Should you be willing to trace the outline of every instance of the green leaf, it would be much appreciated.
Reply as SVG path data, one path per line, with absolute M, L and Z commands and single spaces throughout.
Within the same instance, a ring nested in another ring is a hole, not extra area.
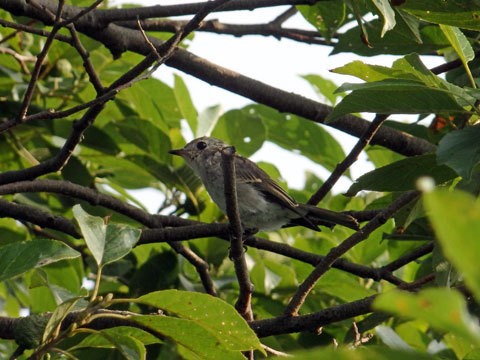
M 216 126 L 219 119 L 223 112 L 223 109 L 221 105 L 216 105 L 207 108 L 201 112 L 198 117 L 198 125 L 194 135 L 197 137 L 206 136 L 210 136 Z
M 399 8 L 421 19 L 432 23 L 449 25 L 467 29 L 479 31 L 480 29 L 480 22 L 478 21 L 480 14 L 478 4 L 476 1 L 439 0 L 407 0 Z
M 473 78 L 469 67 L 467 63 L 474 59 L 475 55 L 472 47 L 467 39 L 463 33 L 456 27 L 445 25 L 440 24 L 439 26 L 443 32 L 461 61 L 466 71 L 471 83 L 472 87 L 475 87 L 475 83 Z
M 437 159 L 437 163 L 447 165 L 455 171 L 466 180 L 470 179 L 474 168 L 480 161 L 480 147 L 479 143 L 480 135 L 480 126 L 469 126 L 460 130 L 453 131 L 444 136 L 440 142 L 436 151 Z
M 342 26 L 346 18 L 346 5 L 344 1 L 322 1 L 309 6 L 305 5 L 299 5 L 297 8 L 305 19 L 311 24 L 329 41 L 340 26 Z
M 414 81 L 398 80 L 391 79 L 363 84 L 345 84 L 337 90 L 340 91 L 353 90 L 350 94 L 345 97 L 333 110 L 326 118 L 326 122 L 331 122 L 348 113 L 363 112 L 367 112 L 387 114 L 409 114 L 440 113 L 444 112 L 453 113 L 463 113 L 467 112 L 458 103 L 450 92 L 443 89 L 429 87 L 419 82 Z
M 342 74 L 355 76 L 367 82 L 374 82 L 389 79 L 406 80 L 419 81 L 430 87 L 433 87 L 447 89 L 449 84 L 431 72 L 422 62 L 418 54 L 410 54 L 394 61 L 391 68 L 383 66 L 366 64 L 360 61 L 354 61 L 331 71 Z
M 43 333 L 42 342 L 45 342 L 52 334 L 55 330 L 68 314 L 70 312 L 74 309 L 75 305 L 82 297 L 74 297 L 64 302 L 57 307 L 50 317 L 46 325 Z
M 144 344 L 141 340 L 137 339 L 135 335 L 139 335 L 146 339 L 146 335 L 150 339 L 149 344 L 159 342 L 151 335 L 142 330 L 126 327 L 114 327 L 116 328 L 102 330 L 88 336 L 69 350 L 73 350 L 86 347 L 105 348 L 116 348 L 126 360 L 141 360 L 145 359 L 146 351 Z
M 263 105 L 251 105 L 244 108 L 242 111 L 248 112 L 251 116 L 261 120 L 265 127 L 267 136 L 266 140 L 272 141 L 274 143 L 287 150 L 299 151 L 304 156 L 332 171 L 336 166 L 340 162 L 344 159 L 345 155 L 339 143 L 320 125 L 294 115 L 284 114 Z
M 386 326 L 380 325 L 375 328 L 376 334 L 389 348 L 408 351 L 413 349 L 394 331 L 394 330 Z
M 456 27 L 445 25 L 440 25 L 440 28 L 443 32 L 446 37 L 461 60 L 464 65 L 468 62 L 474 59 L 475 55 L 471 45 L 463 33 Z
M 111 338 L 114 338 L 118 336 L 126 336 L 134 338 L 140 341 L 145 345 L 148 345 L 157 343 L 161 343 L 161 340 L 149 333 L 144 330 L 138 328 L 126 326 L 119 326 L 111 328 L 100 330 L 97 334 L 93 334 L 88 336 L 81 341 L 73 347 L 73 349 L 85 347 L 97 347 L 101 348 L 106 347 L 111 347 L 112 345 L 105 335 Z
M 164 290 L 151 293 L 138 298 L 133 301 L 156 307 L 183 318 L 188 319 L 205 329 L 210 333 L 218 337 L 218 340 L 224 349 L 245 351 L 251 349 L 260 349 L 260 344 L 258 339 L 255 334 L 242 317 L 237 312 L 233 307 L 224 301 L 206 294 L 183 291 L 171 290 Z
M 473 318 L 469 315 L 464 299 L 459 293 L 446 289 L 432 288 L 421 291 L 417 294 L 411 294 L 397 290 L 393 290 L 378 296 L 373 305 L 375 309 L 395 314 L 401 317 L 407 317 L 425 321 L 438 330 L 450 332 L 458 336 L 466 338 L 477 346 L 480 346 L 480 329 Z
M 388 0 L 371 0 L 376 7 L 380 13 L 383 19 L 383 24 L 382 31 L 380 37 L 383 37 L 387 31 L 391 30 L 395 27 L 396 23 L 395 18 L 395 13 L 392 8 Z
M 480 245 L 477 239 L 480 232 L 480 203 L 470 194 L 458 190 L 452 192 L 436 190 L 430 193 L 424 194 L 424 204 L 437 236 L 442 248 L 444 256 L 450 260 L 455 267 L 463 276 L 465 282 L 475 295 L 477 299 L 480 299 L 480 269 L 478 266 L 478 255 L 480 252 Z M 448 215 L 448 221 L 445 220 Z
M 116 96 L 121 99 L 139 114 L 141 118 L 150 120 L 161 129 L 167 131 L 167 126 L 178 127 L 182 116 L 177 103 L 174 92 L 170 87 L 158 80 L 150 77 L 149 79 L 136 83 L 133 87 L 123 90 Z
M 349 302 L 361 299 L 375 294 L 375 291 L 367 288 L 358 281 L 358 279 L 351 275 L 335 269 L 332 269 L 326 273 L 318 283 L 317 290 L 328 294 L 345 302 Z
M 133 162 L 128 158 L 118 157 L 92 155 L 94 156 L 81 156 L 86 160 L 90 160 L 92 164 L 95 164 L 95 176 L 108 178 L 108 180 L 128 189 L 134 189 L 143 188 L 156 185 L 157 181 L 146 169 L 142 168 L 141 164 Z
M 123 121 L 119 121 L 114 124 L 122 136 L 137 147 L 162 162 L 165 162 L 169 159 L 168 152 L 172 147 L 170 139 L 166 134 L 150 121 L 135 117 L 128 117 Z
M 336 348 L 325 346 L 320 346 L 306 350 L 303 350 L 295 353 L 293 359 L 298 360 L 316 360 L 320 359 L 337 360 L 403 360 L 407 359 L 424 360 L 434 360 L 438 359 L 438 355 L 431 355 L 425 352 L 407 351 L 392 349 L 385 346 L 372 345 L 366 346 L 360 346 L 352 350 L 349 346 L 340 346 Z
M 365 151 L 367 153 L 369 161 L 373 163 L 376 168 L 382 167 L 390 164 L 394 162 L 399 160 L 404 159 L 404 156 L 398 154 L 392 151 L 381 146 L 374 145 L 372 146 L 368 146 Z
M 221 116 L 212 134 L 213 137 L 219 138 L 234 146 L 238 152 L 244 156 L 248 157 L 260 149 L 265 139 L 266 133 L 265 127 L 261 120 L 257 117 L 254 116 L 244 109 L 239 110 L 237 109 L 231 110 Z
M 346 196 L 354 196 L 357 192 L 362 190 L 385 191 L 402 191 L 415 189 L 415 183 L 418 178 L 422 176 L 428 176 L 433 178 L 437 184 L 441 184 L 458 176 L 448 167 L 444 165 L 438 165 L 435 161 L 435 155 L 431 154 L 427 154 L 404 159 L 374 170 L 365 174 L 358 178 L 352 186 L 347 190 Z
M 422 44 L 422 39 L 421 35 L 420 30 L 421 21 L 412 15 L 405 12 L 400 9 L 395 9 L 397 10 L 396 14 L 398 14 L 400 18 L 405 24 L 411 32 L 414 37 L 415 37 L 415 41 L 419 44 Z
M 141 229 L 135 229 L 124 226 L 113 224 L 107 225 L 106 234 L 104 254 L 101 265 L 106 265 L 122 258 L 130 252 L 140 238 L 141 233 Z
M 397 24 L 394 31 L 387 32 L 383 38 L 379 37 L 383 26 L 379 20 L 374 20 L 367 23 L 369 31 L 369 41 L 373 48 L 368 48 L 360 39 L 361 32 L 358 26 L 347 31 L 340 37 L 331 54 L 336 54 L 350 52 L 363 56 L 370 56 L 390 54 L 395 55 L 403 55 L 414 52 L 421 54 L 427 54 L 444 48 L 449 45 L 442 32 L 437 26 L 425 26 L 420 31 L 422 43 L 419 43 L 417 37 L 412 35 L 410 27 L 397 17 Z
M 192 101 L 187 87 L 185 83 L 182 78 L 175 74 L 174 77 L 174 89 L 173 89 L 175 97 L 181 113 L 183 117 L 188 123 L 190 128 L 193 133 L 197 130 L 198 124 L 197 116 L 197 112 Z
M 150 315 L 145 316 L 130 316 L 129 320 L 134 321 L 174 341 L 185 357 L 185 351 L 188 354 L 187 359 L 193 359 L 197 360 L 204 359 L 221 360 L 226 359 L 241 360 L 245 358 L 240 351 L 229 349 L 236 346 L 235 342 L 228 346 L 228 344 L 223 336 L 231 330 L 228 326 L 224 326 L 224 332 L 220 334 L 216 333 L 212 333 L 194 321 L 166 316 Z M 221 320 L 218 313 L 210 315 Z M 235 338 L 235 336 L 229 336 L 229 338 Z M 250 347 L 242 350 L 250 350 Z
M 102 263 L 105 248 L 106 228 L 103 218 L 92 216 L 85 212 L 80 205 L 75 205 L 73 208 L 73 214 L 79 226 L 86 243 L 94 258 L 98 266 Z
M 309 74 L 307 75 L 302 75 L 301 77 L 309 82 L 312 87 L 317 94 L 322 100 L 327 99 L 331 105 L 335 105 L 339 97 L 342 98 L 346 94 L 339 94 L 335 92 L 338 87 L 334 82 L 319 75 L 313 74 Z
M 37 268 L 65 259 L 77 258 L 81 254 L 61 242 L 54 240 L 39 239 L 38 240 L 19 242 L 13 243 L 0 247 L 0 282 L 33 269 Z
M 105 225 L 103 219 L 99 217 L 92 216 L 85 212 L 80 205 L 74 205 L 73 210 L 75 218 L 78 223 L 88 247 L 92 253 L 98 266 L 102 266 L 115 261 L 123 257 L 129 253 L 140 237 L 141 231 L 138 229 L 134 229 L 123 226 L 113 224 Z

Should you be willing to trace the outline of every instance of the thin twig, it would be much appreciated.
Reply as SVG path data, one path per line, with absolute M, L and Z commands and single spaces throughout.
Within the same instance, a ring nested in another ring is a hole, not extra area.
M 381 268 L 389 272 L 392 272 L 417 259 L 433 251 L 434 247 L 434 241 L 424 245 L 416 249 L 411 252 L 406 254 L 384 266 Z
M 21 123 L 24 119 L 26 115 L 34 92 L 35 86 L 39 76 L 43 62 L 46 57 L 49 50 L 53 42 L 55 34 L 62 28 L 58 26 L 58 22 L 61 16 L 65 0 L 60 0 L 58 4 L 57 12 L 55 16 L 55 21 L 54 25 L 50 34 L 47 38 L 43 47 L 37 58 L 32 75 L 31 77 L 16 119 L 16 123 Z M 32 5 L 36 3 L 32 0 L 30 2 Z
M 25 63 L 26 62 L 34 62 L 38 59 L 37 58 L 33 56 L 28 56 L 22 55 L 18 53 L 12 49 L 3 47 L 0 47 L 0 53 L 12 55 L 18 62 L 20 65 L 22 69 L 26 74 L 30 74 L 30 72 L 28 68 Z
M 81 57 L 83 61 L 83 65 L 86 71 L 89 76 L 90 81 L 94 87 L 98 95 L 102 95 L 104 92 L 104 88 L 98 75 L 95 70 L 90 58 L 89 54 L 82 44 L 75 28 L 74 24 L 69 24 L 67 27 L 70 32 L 73 41 L 73 45 Z M 96 2 L 100 2 L 104 0 L 99 0 Z
M 203 259 L 190 249 L 182 244 L 181 243 L 169 242 L 169 244 L 177 253 L 181 255 L 194 266 L 196 270 L 200 277 L 200 279 L 206 292 L 211 295 L 217 297 L 218 295 L 214 284 L 209 271 L 209 264 Z
M 59 25 L 62 27 L 64 27 L 68 25 L 73 23 L 88 13 L 92 11 L 100 5 L 104 0 L 96 0 L 95 2 L 86 8 L 77 13 L 76 15 L 69 19 L 64 19 L 66 20 L 61 21 Z
M 350 152 L 342 162 L 338 164 L 328 178 L 309 200 L 307 204 L 316 205 L 324 198 L 347 169 L 357 160 L 360 153 L 370 142 L 384 121 L 387 119 L 388 115 L 377 114 L 375 118 L 366 130 L 364 134 L 360 137 L 355 145 Z
M 38 35 L 48 38 L 51 34 L 51 32 L 29 26 L 30 22 L 26 25 L 10 22 L 0 18 L 0 25 L 18 30 L 14 33 L 16 33 L 21 31 Z M 53 35 L 54 39 L 62 41 L 67 43 L 72 44 L 72 39 L 69 37 L 58 33 Z
M 294 6 L 292 6 L 284 12 L 279 15 L 273 20 L 270 23 L 270 24 L 278 26 L 280 26 L 287 20 L 293 16 L 298 12 L 297 8 Z

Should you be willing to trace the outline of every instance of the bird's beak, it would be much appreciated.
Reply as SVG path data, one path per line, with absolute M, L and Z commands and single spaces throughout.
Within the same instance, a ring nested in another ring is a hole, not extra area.
M 186 153 L 185 149 L 178 149 L 174 150 L 170 150 L 169 153 L 173 155 L 182 156 L 186 154 Z

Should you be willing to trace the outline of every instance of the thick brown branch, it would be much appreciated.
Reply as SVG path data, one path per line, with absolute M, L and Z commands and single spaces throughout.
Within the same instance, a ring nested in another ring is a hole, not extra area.
M 0 217 L 4 218 L 8 217 L 18 220 L 27 221 L 40 226 L 60 231 L 75 238 L 80 238 L 81 236 L 77 231 L 72 221 L 69 220 L 63 217 L 54 215 L 46 211 L 29 206 L 15 203 L 0 199 Z

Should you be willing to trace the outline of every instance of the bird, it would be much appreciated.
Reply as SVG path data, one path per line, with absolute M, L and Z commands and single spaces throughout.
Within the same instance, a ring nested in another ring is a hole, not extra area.
M 357 220 L 348 214 L 336 212 L 307 204 L 299 203 L 292 197 L 265 172 L 257 164 L 235 152 L 234 157 L 234 163 L 236 171 L 237 202 L 240 218 L 243 226 L 246 231 L 253 233 L 260 231 L 270 231 L 293 226 L 302 226 L 317 231 L 321 231 L 318 225 L 332 228 L 337 224 L 356 230 L 359 228 Z M 193 140 L 180 149 L 170 150 L 170 154 L 180 156 L 201 180 L 210 196 L 223 213 L 226 214 L 222 161 L 222 151 L 231 145 L 219 139 L 204 136 Z

